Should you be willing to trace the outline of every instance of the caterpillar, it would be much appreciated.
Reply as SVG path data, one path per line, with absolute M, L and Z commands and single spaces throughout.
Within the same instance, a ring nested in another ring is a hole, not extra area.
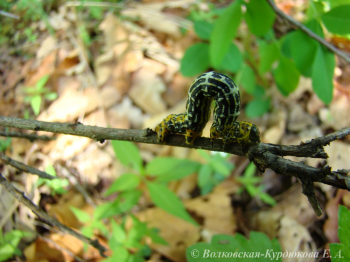
M 212 143 L 215 138 L 223 138 L 224 145 L 232 142 L 247 143 L 249 140 L 254 143 L 260 143 L 260 133 L 258 127 L 252 123 L 243 121 L 241 122 L 235 121 L 240 113 L 240 96 L 239 89 L 236 85 L 230 78 L 223 74 L 212 71 L 200 75 L 192 84 L 188 92 L 188 99 L 186 105 L 186 112 L 181 114 L 172 114 L 166 117 L 155 129 L 159 141 L 163 142 L 167 134 L 172 133 L 185 134 L 186 144 L 193 145 L 194 140 L 202 135 L 203 130 L 209 119 L 211 114 L 211 106 L 212 100 L 215 100 L 214 117 L 214 121 L 210 130 L 210 136 Z

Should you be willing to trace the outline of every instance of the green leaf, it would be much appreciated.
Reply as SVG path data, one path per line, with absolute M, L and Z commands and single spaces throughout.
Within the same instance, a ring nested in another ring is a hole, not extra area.
M 104 195 L 107 196 L 116 192 L 120 191 L 124 191 L 137 188 L 141 181 L 140 176 L 131 173 L 127 173 L 125 174 L 124 174 L 112 183 L 112 184 L 109 188 L 105 193 Z
M 58 96 L 57 93 L 53 92 L 51 92 L 45 95 L 45 99 L 49 101 L 53 101 L 53 100 L 57 99 Z
M 240 68 L 242 64 L 243 60 L 243 57 L 237 46 L 235 44 L 231 43 L 228 51 L 225 55 L 223 59 L 222 63 L 218 69 L 219 70 L 226 70 L 233 73 L 237 72 Z
M 152 240 L 152 242 L 159 244 L 165 245 L 169 245 L 170 244 L 159 235 L 159 230 L 155 228 L 150 228 L 152 229 L 148 229 L 147 233 L 147 237 L 148 235 Z
M 317 50 L 313 67 L 312 72 L 312 85 L 314 90 L 318 96 L 325 104 L 329 104 L 331 102 L 333 95 L 333 77 L 335 65 L 335 61 L 334 54 L 324 48 L 319 44 Z
M 198 185 L 200 188 L 204 188 L 206 185 L 210 183 L 211 179 L 211 175 L 213 170 L 209 164 L 205 164 L 200 167 L 198 174 Z
M 323 30 L 319 22 L 315 19 L 314 19 L 310 21 L 305 24 L 306 28 L 307 27 L 319 36 L 323 38 L 324 38 L 324 35 Z
M 338 225 L 339 223 L 338 231 L 338 235 L 340 242 L 341 243 L 334 243 L 329 245 L 330 247 L 330 253 L 332 260 L 332 262 L 337 262 L 350 261 L 350 248 L 349 250 L 350 243 L 349 239 L 350 229 L 350 211 L 344 206 L 340 205 L 339 207 L 338 218 Z
M 312 39 L 304 33 L 299 30 L 291 33 L 291 44 L 290 46 L 291 50 L 291 54 L 295 64 L 299 71 L 305 76 L 310 77 L 311 75 L 312 66 L 314 62 L 315 57 L 318 45 L 316 41 Z
M 124 213 L 128 211 L 137 204 L 142 194 L 143 193 L 139 190 L 134 190 L 136 189 L 132 190 L 126 191 L 120 194 L 117 199 L 119 202 L 119 203 L 118 207 L 121 212 Z
M 335 34 L 344 35 L 350 34 L 350 5 L 344 5 L 333 8 L 329 11 L 321 16 L 322 21 L 326 27 L 328 31 Z
M 238 85 L 243 87 L 247 93 L 252 94 L 254 93 L 256 84 L 255 74 L 252 68 L 246 64 L 244 64 L 243 67 L 238 73 L 235 79 L 235 81 Z
M 16 248 L 9 244 L 5 244 L 0 246 L 0 261 L 5 261 L 12 257 L 14 254 Z
M 147 185 L 148 190 L 151 198 L 155 205 L 173 215 L 183 219 L 197 226 L 199 226 L 198 225 L 194 219 L 188 214 L 185 208 L 182 203 L 176 195 L 165 186 L 157 183 L 148 182 Z
M 117 157 L 122 164 L 128 167 L 130 167 L 136 170 L 141 173 L 143 168 L 141 156 L 139 150 L 135 144 L 131 142 L 113 140 L 112 142 L 112 146 Z
M 163 157 L 161 158 L 158 157 L 149 162 L 146 167 L 146 174 L 157 176 L 158 181 L 166 182 L 180 179 L 198 171 L 200 164 L 196 162 L 185 159 L 179 159 Z
M 311 1 L 309 1 L 309 6 L 306 13 L 308 20 L 315 19 L 317 18 L 324 13 L 324 10 L 325 6 L 323 2 L 317 2 L 313 0 Z
M 113 255 L 109 258 L 111 258 L 110 262 L 130 262 L 129 259 L 131 256 L 127 250 L 122 246 L 119 246 L 114 249 L 113 250 Z
M 326 1 L 330 4 L 331 9 L 332 9 L 338 6 L 346 5 L 350 5 L 350 0 L 328 0 L 330 1 Z
M 36 84 L 36 89 L 38 90 L 42 89 L 45 85 L 49 77 L 49 75 L 44 75 L 46 76 L 41 77 Z
M 112 229 L 112 235 L 118 243 L 123 243 L 126 239 L 126 233 L 124 229 L 112 219 L 111 221 Z
M 215 154 L 217 155 L 214 155 L 210 163 L 209 163 L 212 168 L 215 172 L 220 174 L 226 177 L 230 174 L 233 168 L 234 167 L 230 168 L 227 164 L 226 159 L 219 155 L 219 154 Z
M 97 206 L 94 212 L 94 220 L 97 220 L 107 218 L 112 216 L 121 214 L 122 213 L 119 207 L 119 199 L 116 199 L 116 200 L 112 202 L 108 202 Z
M 269 111 L 270 107 L 270 99 L 255 98 L 254 100 L 250 101 L 247 105 L 245 109 L 245 113 L 248 118 L 254 118 L 259 117 L 263 115 Z
M 262 36 L 268 32 L 268 31 L 272 26 L 274 22 L 275 18 L 275 13 L 270 6 L 266 1 L 256 0 L 250 0 L 246 5 L 246 11 L 244 16 L 249 28 L 252 33 L 258 36 Z
M 299 80 L 300 74 L 295 65 L 292 61 L 285 57 L 280 57 L 279 63 L 276 69 L 274 70 L 273 71 L 273 75 L 277 86 L 281 93 L 285 96 L 286 96 L 290 93 L 295 90 L 298 84 Z
M 264 73 L 270 70 L 274 62 L 277 61 L 280 55 L 280 51 L 278 46 L 276 42 L 269 44 L 265 41 L 259 41 L 259 53 L 260 57 L 259 70 L 260 73 Z
M 214 27 L 214 24 L 210 23 L 206 21 L 201 20 L 199 21 L 195 21 L 194 24 L 194 29 L 197 35 L 203 40 L 208 40 L 210 39 L 210 35 Z
M 56 172 L 52 164 L 48 164 L 45 169 L 45 172 L 52 176 L 57 176 Z
M 42 99 L 40 95 L 36 95 L 31 98 L 30 103 L 34 113 L 36 116 L 39 115 L 40 112 L 41 102 Z
M 180 70 L 183 75 L 186 76 L 194 76 L 199 74 L 206 70 L 210 65 L 209 56 L 208 54 L 209 50 L 209 45 L 205 43 L 199 43 L 193 45 L 189 48 L 186 51 L 181 61 L 181 66 Z
M 267 235 L 263 234 L 263 233 L 251 231 L 250 234 L 250 239 L 246 239 L 243 235 L 236 233 L 235 236 L 225 235 L 214 235 L 212 238 L 211 243 L 198 243 L 189 247 L 186 251 L 186 257 L 188 262 L 202 261 L 211 262 L 233 261 L 248 262 L 265 262 L 273 260 L 282 262 L 282 258 L 276 254 L 282 254 L 281 247 L 276 239 L 270 240 Z M 255 255 L 260 253 L 259 258 Z
M 84 211 L 81 210 L 72 206 L 70 208 L 76 217 L 80 222 L 84 223 L 88 222 L 92 220 L 92 216 Z
M 263 192 L 259 192 L 258 195 L 258 196 L 263 202 L 268 204 L 272 206 L 276 205 L 277 203 L 274 198 L 269 195 L 268 194 Z
M 251 164 L 250 162 L 244 172 L 244 176 L 247 177 L 253 177 L 256 171 L 256 167 L 251 161 Z
M 242 14 L 241 13 L 241 1 L 237 0 L 232 3 L 216 21 L 214 25 L 214 28 L 211 34 L 210 38 L 210 42 L 209 53 L 211 64 L 216 68 L 220 66 L 225 56 L 228 51 L 233 38 L 235 37 L 237 29 L 240 23 Z

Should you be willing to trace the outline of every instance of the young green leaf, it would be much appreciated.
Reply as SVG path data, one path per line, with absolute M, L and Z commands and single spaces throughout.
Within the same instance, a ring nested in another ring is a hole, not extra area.
M 237 0 L 232 3 L 216 21 L 214 25 L 214 28 L 211 34 L 210 39 L 210 46 L 209 51 L 210 61 L 214 68 L 218 68 L 221 64 L 225 56 L 228 51 L 233 38 L 235 37 L 237 29 L 240 23 L 242 14 L 241 13 L 241 6 L 242 0 Z
M 119 207 L 119 199 L 116 199 L 116 200 L 112 202 L 108 202 L 97 206 L 94 212 L 94 219 L 97 220 L 104 219 L 112 216 L 121 214 L 122 212 Z
M 244 63 L 243 67 L 238 73 L 235 79 L 235 83 L 236 82 L 238 86 L 243 87 L 246 92 L 250 94 L 253 94 L 255 90 L 256 82 L 255 74 L 253 70 L 249 65 L 245 64 Z
M 208 54 L 209 50 L 209 45 L 205 43 L 200 43 L 192 45 L 190 48 L 189 47 L 186 51 L 183 58 L 181 60 L 181 66 L 180 70 L 183 75 L 186 76 L 194 76 L 199 74 L 206 70 L 210 65 L 209 56 Z
M 156 158 L 147 164 L 146 169 L 146 174 L 157 176 L 157 181 L 166 182 L 180 179 L 198 171 L 200 164 L 196 162 L 186 159 L 180 159 L 161 157 L 163 158 Z
M 49 75 L 44 75 L 46 76 L 41 77 L 36 84 L 36 89 L 38 90 L 42 89 L 45 85 L 49 77 Z
M 321 16 L 322 21 L 326 27 L 328 31 L 329 31 L 334 34 L 345 35 L 350 34 L 350 5 L 343 5 L 334 8 L 329 11 Z
M 124 229 L 112 219 L 111 221 L 112 229 L 112 236 L 117 242 L 122 244 L 126 239 L 126 233 Z
M 125 173 L 120 177 L 116 179 L 105 193 L 105 196 L 107 196 L 116 192 L 120 191 L 124 191 L 137 188 L 141 181 L 140 176 L 130 173 Z
M 31 96 L 30 103 L 34 113 L 36 116 L 39 115 L 41 106 L 41 99 L 42 101 L 41 95 L 36 95 L 32 97 Z
M 147 186 L 148 190 L 150 194 L 150 196 L 155 205 L 173 215 L 183 219 L 197 226 L 199 225 L 196 222 L 187 212 L 181 201 L 180 201 L 176 195 L 165 186 L 157 183 L 149 182 L 148 181 Z
M 299 71 L 305 76 L 310 77 L 311 75 L 312 66 L 314 62 L 315 57 L 318 45 L 316 41 L 312 39 L 304 33 L 299 30 L 291 33 L 291 44 L 290 46 L 291 50 L 291 54 L 295 64 Z M 302 48 L 299 47 L 302 46 Z
M 339 223 L 338 231 L 338 235 L 340 242 L 341 243 L 333 243 L 329 245 L 330 247 L 330 253 L 332 260 L 332 262 L 337 262 L 350 261 L 350 248 L 349 250 L 350 242 L 349 238 L 350 230 L 350 211 L 344 206 L 340 205 L 339 207 L 338 216 L 338 225 Z
M 72 206 L 70 208 L 76 217 L 80 222 L 84 223 L 88 222 L 92 220 L 92 216 L 84 211 L 79 209 Z
M 346 5 L 350 5 L 350 1 L 348 0 L 331 0 L 327 1 L 327 5 L 328 4 L 328 2 L 331 8 L 332 9 L 338 6 Z
M 334 54 L 324 48 L 319 44 L 317 50 L 313 67 L 312 72 L 312 85 L 314 90 L 318 96 L 325 104 L 329 104 L 331 102 L 333 95 L 333 77 L 335 65 L 335 61 Z
M 229 176 L 233 168 L 233 166 L 228 166 L 225 158 L 218 154 L 215 154 L 209 164 L 213 170 L 214 171 L 226 177 Z
M 322 27 L 317 19 L 314 19 L 310 21 L 305 24 L 305 26 L 309 28 L 311 30 L 316 34 L 323 38 L 324 38 L 324 35 Z
M 223 59 L 222 63 L 218 69 L 219 70 L 226 70 L 233 73 L 237 72 L 240 68 L 242 64 L 243 60 L 243 57 L 237 46 L 235 44 L 231 43 L 228 51 L 225 55 Z
M 274 62 L 277 61 L 280 55 L 280 51 L 277 42 L 274 42 L 270 44 L 266 43 L 266 41 L 259 41 L 259 53 L 260 57 L 259 70 L 260 73 L 264 73 L 270 70 Z
M 248 118 L 254 118 L 259 117 L 263 115 L 270 110 L 270 99 L 255 98 L 254 100 L 250 101 L 247 105 L 245 109 L 245 113 Z
M 247 23 L 250 31 L 254 34 L 258 36 L 262 36 L 268 32 L 268 31 L 272 26 L 274 22 L 275 18 L 275 13 L 270 6 L 266 1 L 256 0 L 250 0 L 246 5 L 246 11 L 244 16 Z
M 118 207 L 121 212 L 124 213 L 128 211 L 137 204 L 142 194 L 143 193 L 139 190 L 135 190 L 135 189 L 133 190 L 125 191 L 118 196 L 117 200 L 119 203 Z
M 323 2 L 309 1 L 309 6 L 306 12 L 307 18 L 309 20 L 318 18 L 318 17 L 324 13 L 325 8 L 325 4 Z
M 131 142 L 113 140 L 112 142 L 112 146 L 117 157 L 122 164 L 128 167 L 130 167 L 136 170 L 141 173 L 143 169 L 141 156 L 139 150 L 136 145 Z
M 290 93 L 295 90 L 298 84 L 299 80 L 300 74 L 295 65 L 292 61 L 285 57 L 280 57 L 279 63 L 276 69 L 273 70 L 273 75 L 276 82 L 276 84 L 281 93 L 285 96 L 286 96 Z
M 211 175 L 213 171 L 209 164 L 205 164 L 201 166 L 198 173 L 198 185 L 200 188 L 204 188 L 206 185 L 210 183 L 211 179 Z
M 203 40 L 208 40 L 210 39 L 210 35 L 214 27 L 214 25 L 213 24 L 203 20 L 199 20 L 201 21 L 195 21 L 194 24 L 194 29 L 197 35 Z

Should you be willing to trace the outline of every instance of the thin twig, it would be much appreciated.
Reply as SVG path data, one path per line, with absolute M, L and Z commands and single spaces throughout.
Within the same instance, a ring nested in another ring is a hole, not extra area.
M 53 176 L 48 174 L 48 173 L 41 171 L 33 167 L 26 165 L 23 163 L 17 161 L 1 153 L 0 154 L 0 160 L 1 160 L 5 163 L 14 167 L 21 171 L 37 175 L 42 178 L 46 179 L 50 179 L 50 180 L 54 179 L 58 179 L 58 177 Z
M 267 2 L 278 15 L 288 21 L 296 27 L 302 31 L 310 37 L 314 39 L 334 53 L 343 58 L 346 62 L 350 63 L 350 57 L 346 54 L 338 49 L 327 41 L 316 34 L 304 25 L 296 20 L 290 16 L 289 16 L 279 9 L 275 4 L 273 0 L 266 0 Z
M 0 136 L 8 137 L 12 137 L 23 138 L 30 140 L 32 142 L 34 142 L 36 140 L 49 141 L 54 140 L 57 138 L 52 136 L 51 137 L 47 136 L 41 136 L 34 134 L 28 134 L 17 132 L 12 131 L 10 132 L 4 131 L 0 131 Z
M 0 172 L 0 184 L 3 185 L 6 190 L 11 194 L 19 201 L 24 204 L 29 208 L 40 218 L 52 225 L 58 228 L 62 231 L 69 234 L 82 241 L 94 247 L 99 251 L 101 256 L 105 257 L 104 253 L 107 249 L 99 243 L 97 239 L 93 240 L 89 238 L 84 236 L 76 231 L 64 225 L 52 217 L 50 216 L 39 207 L 33 203 L 30 199 L 26 197 L 24 193 L 13 186 L 4 178 Z

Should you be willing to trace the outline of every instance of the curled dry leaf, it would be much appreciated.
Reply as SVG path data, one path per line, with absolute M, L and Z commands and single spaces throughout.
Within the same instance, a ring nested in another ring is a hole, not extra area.
M 77 86 L 70 88 L 66 88 L 61 96 L 50 105 L 49 108 L 39 115 L 38 120 L 44 121 L 55 122 L 66 122 L 73 121 L 79 117 L 84 115 L 94 110 L 99 106 L 103 106 L 103 108 L 109 108 L 119 100 L 120 96 L 118 92 L 112 87 L 106 87 L 99 91 L 97 88 L 89 88 L 82 91 L 77 91 Z M 78 85 L 80 84 L 76 83 Z
M 131 89 L 129 93 L 131 99 L 140 107 L 146 112 L 150 114 L 157 114 L 158 112 L 162 112 L 166 110 L 166 107 L 161 95 L 166 89 L 165 85 L 161 78 L 153 71 L 142 68 L 137 72 L 135 73 Z

